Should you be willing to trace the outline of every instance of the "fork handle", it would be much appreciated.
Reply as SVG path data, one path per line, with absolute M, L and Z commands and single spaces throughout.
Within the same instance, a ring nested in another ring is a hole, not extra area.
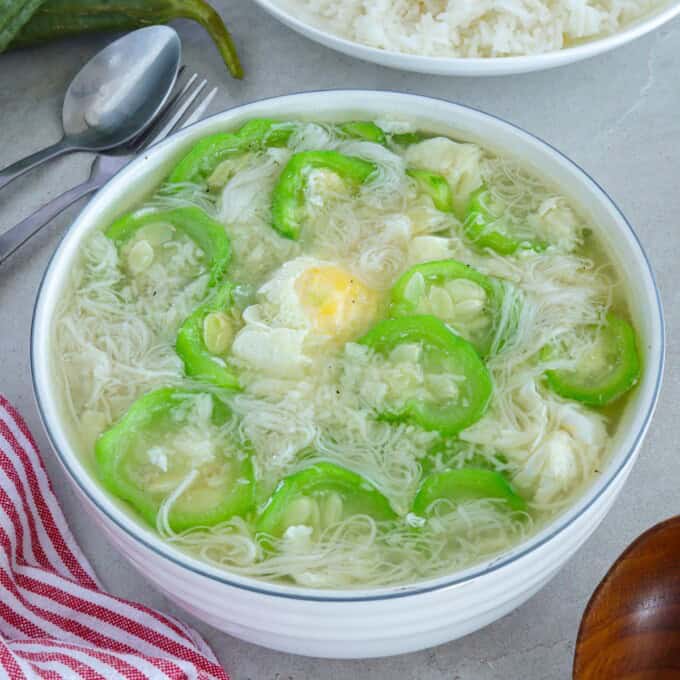
M 0 171 L 0 189 L 19 176 L 31 169 L 51 159 L 74 150 L 74 148 L 63 138 L 54 144 L 38 151 L 8 166 Z
M 0 235 L 0 265 L 23 244 L 38 232 L 56 216 L 79 199 L 97 190 L 107 181 L 101 178 L 91 178 L 56 197 L 4 233 Z

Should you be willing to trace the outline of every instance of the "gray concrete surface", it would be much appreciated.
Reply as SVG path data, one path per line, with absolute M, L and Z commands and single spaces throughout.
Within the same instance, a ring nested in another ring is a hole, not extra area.
M 185 618 L 205 635 L 234 680 L 381 680 L 555 680 L 569 677 L 579 618 L 590 594 L 613 560 L 637 534 L 661 519 L 680 511 L 678 488 L 680 425 L 676 407 L 680 398 L 680 228 L 680 20 L 609 55 L 554 71 L 517 77 L 473 80 L 422 76 L 385 69 L 336 54 L 291 32 L 246 0 L 221 0 L 221 9 L 237 40 L 247 76 L 241 83 L 228 78 L 213 46 L 199 27 L 179 22 L 186 63 L 221 87 L 212 107 L 213 112 L 254 99 L 309 89 L 351 87 L 392 89 L 444 97 L 490 111 L 543 137 L 577 161 L 606 187 L 636 228 L 654 265 L 665 304 L 669 344 L 665 383 L 659 408 L 639 461 L 612 512 L 580 552 L 545 589 L 518 610 L 477 633 L 438 648 L 401 657 L 367 661 L 333 661 L 309 659 L 269 651 L 231 638 L 185 615 L 154 590 L 116 553 L 81 508 L 47 445 L 35 408 L 29 377 L 28 352 L 30 320 L 36 289 L 48 258 L 78 208 L 69 210 L 0 270 L 0 390 L 24 413 L 42 448 L 54 486 L 77 538 L 108 588 L 118 595 L 136 599 Z M 72 75 L 110 38 L 97 36 L 0 56 L 0 167 L 57 139 L 59 134 L 61 98 Z M 0 232 L 33 208 L 87 176 L 90 160 L 82 155 L 56 161 L 0 193 Z

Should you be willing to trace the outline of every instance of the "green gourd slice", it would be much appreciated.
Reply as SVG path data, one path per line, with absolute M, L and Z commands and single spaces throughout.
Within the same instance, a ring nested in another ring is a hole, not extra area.
M 415 180 L 416 184 L 421 191 L 431 198 L 434 205 L 437 209 L 443 212 L 454 213 L 454 204 L 453 195 L 449 183 L 443 175 L 421 169 L 411 168 L 406 170 L 406 174 Z
M 493 392 L 493 384 L 488 370 L 472 344 L 455 334 L 437 317 L 425 315 L 420 315 L 384 320 L 375 325 L 359 342 L 388 357 L 401 344 L 419 345 L 422 349 L 424 371 L 430 370 L 435 374 L 455 376 L 455 396 L 437 400 L 404 395 L 403 403 L 392 411 L 380 415 L 393 419 L 413 421 L 424 429 L 448 435 L 455 434 L 478 421 L 486 411 Z
M 525 501 L 515 490 L 502 474 L 491 470 L 472 468 L 462 468 L 449 470 L 431 475 L 423 481 L 415 497 L 412 508 L 414 513 L 421 516 L 426 516 L 434 502 L 444 499 L 455 506 L 468 501 L 487 499 L 504 502 L 507 509 L 513 511 L 526 511 L 527 505 Z
M 604 326 L 594 326 L 587 329 L 593 338 L 587 350 L 578 357 L 575 370 L 551 369 L 546 371 L 547 382 L 551 389 L 561 396 L 595 407 L 603 406 L 616 400 L 635 386 L 640 377 L 641 363 L 634 329 L 626 320 L 612 313 L 608 313 Z M 547 354 L 551 359 L 559 352 L 559 348 L 549 348 Z
M 169 175 L 168 182 L 172 184 L 189 182 L 201 184 L 208 181 L 219 165 L 225 161 L 250 152 L 263 150 L 268 148 L 285 146 L 294 130 L 296 125 L 269 119 L 253 119 L 242 126 L 238 131 L 219 133 L 205 137 L 196 143 L 186 155 L 182 158 Z
M 235 325 L 236 319 L 232 313 L 234 285 L 228 282 L 223 284 L 207 302 L 197 308 L 182 324 L 178 332 L 175 347 L 177 354 L 183 361 L 186 375 L 203 382 L 227 389 L 240 389 L 239 381 L 233 370 L 227 365 L 226 360 L 236 330 Z
M 483 358 L 490 353 L 501 318 L 504 298 L 508 290 L 508 285 L 498 280 L 485 276 L 467 264 L 450 259 L 422 263 L 414 266 L 403 273 L 392 288 L 390 314 L 395 317 L 430 314 L 438 317 L 457 333 L 472 343 Z M 513 308 L 514 318 L 505 320 L 505 332 L 500 335 L 509 335 L 516 325 L 517 310 Z
M 299 238 L 305 215 L 305 191 L 309 174 L 314 170 L 326 170 L 334 173 L 352 185 L 359 185 L 367 181 L 377 169 L 375 164 L 357 157 L 347 156 L 335 151 L 307 151 L 293 155 L 283 170 L 274 189 L 272 197 L 272 227 L 284 237 L 295 240 Z
M 308 526 L 318 533 L 328 526 L 354 515 L 368 515 L 377 521 L 393 520 L 396 516 L 385 497 L 363 477 L 338 465 L 323 462 L 316 464 L 283 479 L 267 502 L 256 526 L 256 532 L 280 538 L 290 526 Z
M 159 510 L 166 499 L 177 494 L 168 511 L 168 524 L 173 531 L 181 531 L 198 526 L 213 526 L 234 516 L 246 514 L 254 506 L 253 471 L 249 453 L 228 435 L 229 409 L 214 395 L 184 389 L 167 387 L 150 392 L 136 400 L 123 417 L 100 436 L 95 445 L 95 457 L 98 476 L 104 486 L 116 496 L 130 503 L 150 525 L 156 526 Z M 185 429 L 199 413 L 197 409 L 208 409 L 198 424 L 200 437 Z M 214 444 L 204 445 L 211 438 L 215 438 Z
M 214 286 L 221 281 L 229 263 L 231 255 L 231 246 L 223 225 L 209 217 L 203 210 L 193 206 L 188 206 L 168 210 L 136 212 L 127 214 L 119 218 L 105 231 L 105 235 L 120 248 L 132 238 L 142 228 L 157 224 L 167 224 L 183 233 L 197 244 L 208 260 L 208 267 L 210 274 L 209 285 Z
M 542 251 L 547 245 L 535 239 L 523 237 L 513 234 L 502 214 L 497 214 L 494 208 L 494 202 L 487 187 L 483 185 L 471 195 L 464 224 L 464 231 L 469 240 L 480 248 L 488 248 L 502 255 L 511 255 L 521 248 L 527 248 Z

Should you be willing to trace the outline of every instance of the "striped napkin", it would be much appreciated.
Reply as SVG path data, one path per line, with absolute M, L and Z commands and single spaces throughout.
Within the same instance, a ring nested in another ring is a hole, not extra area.
M 4 397 L 0 394 L 0 677 L 15 680 L 42 678 L 50 680 L 190 680 L 230 680 L 210 649 L 197 633 L 179 621 L 145 606 L 110 595 L 104 591 L 90 565 L 75 542 L 53 492 L 35 442 L 24 421 Z

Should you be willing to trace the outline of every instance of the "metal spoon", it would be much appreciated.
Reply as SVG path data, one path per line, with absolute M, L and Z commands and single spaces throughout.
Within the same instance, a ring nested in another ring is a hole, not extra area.
M 573 680 L 656 680 L 680 678 L 680 515 L 656 525 L 633 542 L 616 561 L 593 594 L 585 610 L 577 638 L 573 672 Z
M 167 26 L 150 26 L 132 32 L 113 42 L 91 59 L 74 78 L 66 93 L 62 115 L 64 135 L 60 141 L 19 161 L 0 171 L 0 189 L 21 174 L 47 160 L 72 151 L 99 151 L 119 146 L 139 134 L 155 117 L 171 93 L 176 79 L 181 57 L 181 43 L 175 31 Z

